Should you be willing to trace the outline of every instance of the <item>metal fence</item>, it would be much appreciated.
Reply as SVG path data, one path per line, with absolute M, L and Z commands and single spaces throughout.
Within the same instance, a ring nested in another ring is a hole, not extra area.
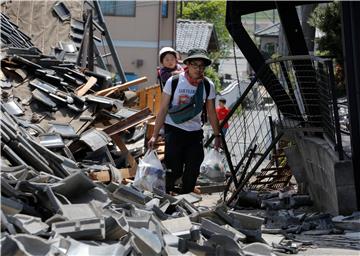
M 228 166 L 231 172 L 231 178 L 227 181 L 228 187 L 224 194 L 226 198 L 228 189 L 233 191 L 228 202 L 231 202 L 239 191 L 248 184 L 252 176 L 259 167 L 266 166 L 269 160 L 269 154 L 274 148 L 281 137 L 280 133 L 276 134 L 274 129 L 273 120 L 283 130 L 290 129 L 301 130 L 312 133 L 317 136 L 324 136 L 339 154 L 339 159 L 343 158 L 340 132 L 339 119 L 337 112 L 337 103 L 334 93 L 334 78 L 331 60 L 304 56 L 292 56 L 266 62 L 267 67 L 262 69 L 243 92 L 224 121 L 220 125 L 221 129 L 227 122 L 229 126 L 226 135 L 222 134 L 223 147 Z M 211 137 L 204 146 L 209 145 L 213 138 Z M 276 98 L 270 96 L 269 92 L 276 95 Z

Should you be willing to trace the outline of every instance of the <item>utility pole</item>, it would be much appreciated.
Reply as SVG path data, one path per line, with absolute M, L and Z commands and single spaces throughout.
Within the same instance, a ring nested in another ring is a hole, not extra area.
M 253 26 L 254 24 L 253 34 L 255 34 L 256 28 L 256 11 L 254 14 L 254 23 Z
M 181 0 L 180 3 L 180 11 L 179 18 L 182 18 L 183 12 L 183 1 Z
M 273 24 L 275 24 L 275 9 L 273 9 Z

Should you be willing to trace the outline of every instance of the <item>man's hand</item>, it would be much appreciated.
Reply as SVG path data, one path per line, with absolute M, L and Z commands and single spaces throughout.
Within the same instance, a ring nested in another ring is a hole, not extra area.
M 219 136 L 215 136 L 214 147 L 214 149 L 218 150 L 220 148 L 221 144 L 221 137 Z
M 152 136 L 150 140 L 148 142 L 148 149 L 154 149 L 154 147 L 157 141 L 157 137 L 153 136 Z

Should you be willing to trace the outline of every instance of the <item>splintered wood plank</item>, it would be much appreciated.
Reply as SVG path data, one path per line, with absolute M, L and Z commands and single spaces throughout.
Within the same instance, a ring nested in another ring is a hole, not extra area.
M 128 82 L 118 85 L 105 89 L 102 90 L 95 93 L 96 96 L 108 96 L 116 92 L 120 91 L 125 90 L 131 86 L 133 86 L 147 81 L 147 77 L 142 77 Z
M 153 116 L 148 108 L 146 108 L 142 110 L 137 112 L 134 112 L 134 114 L 124 119 L 117 122 L 116 123 L 105 128 L 103 131 L 109 135 L 113 135 L 118 133 L 131 127 L 133 127 L 148 120 L 153 118 Z
M 161 103 L 161 98 L 162 94 L 161 91 L 160 86 L 158 86 L 155 91 L 155 99 L 154 110 L 153 112 L 156 116 L 158 112 L 159 112 Z
M 111 137 L 114 142 L 118 147 L 121 151 L 127 154 L 127 159 L 130 166 L 130 168 L 128 168 L 130 177 L 134 177 L 136 173 L 137 165 L 137 163 L 135 159 L 130 153 L 120 137 L 121 136 L 114 134 L 116 135 L 112 135 Z
M 146 108 L 146 90 L 144 89 L 140 91 L 139 94 L 139 108 L 142 109 Z
M 150 89 L 148 90 L 147 91 L 147 107 L 152 111 L 150 112 L 154 113 L 154 98 L 153 91 L 154 90 Z
M 92 88 L 96 83 L 97 82 L 97 78 L 94 77 L 90 77 L 86 84 L 78 88 L 76 92 L 77 96 L 81 96 L 85 95 L 88 90 Z

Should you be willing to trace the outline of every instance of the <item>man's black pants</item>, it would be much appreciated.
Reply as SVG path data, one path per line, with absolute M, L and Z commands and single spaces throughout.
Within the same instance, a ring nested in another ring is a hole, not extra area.
M 204 158 L 203 143 L 203 131 L 201 130 L 189 132 L 167 124 L 165 124 L 165 163 L 167 168 L 172 171 L 166 173 L 166 192 L 174 191 L 175 181 L 182 176 L 182 188 L 180 192 L 181 194 L 193 192 L 199 172 L 200 166 Z

